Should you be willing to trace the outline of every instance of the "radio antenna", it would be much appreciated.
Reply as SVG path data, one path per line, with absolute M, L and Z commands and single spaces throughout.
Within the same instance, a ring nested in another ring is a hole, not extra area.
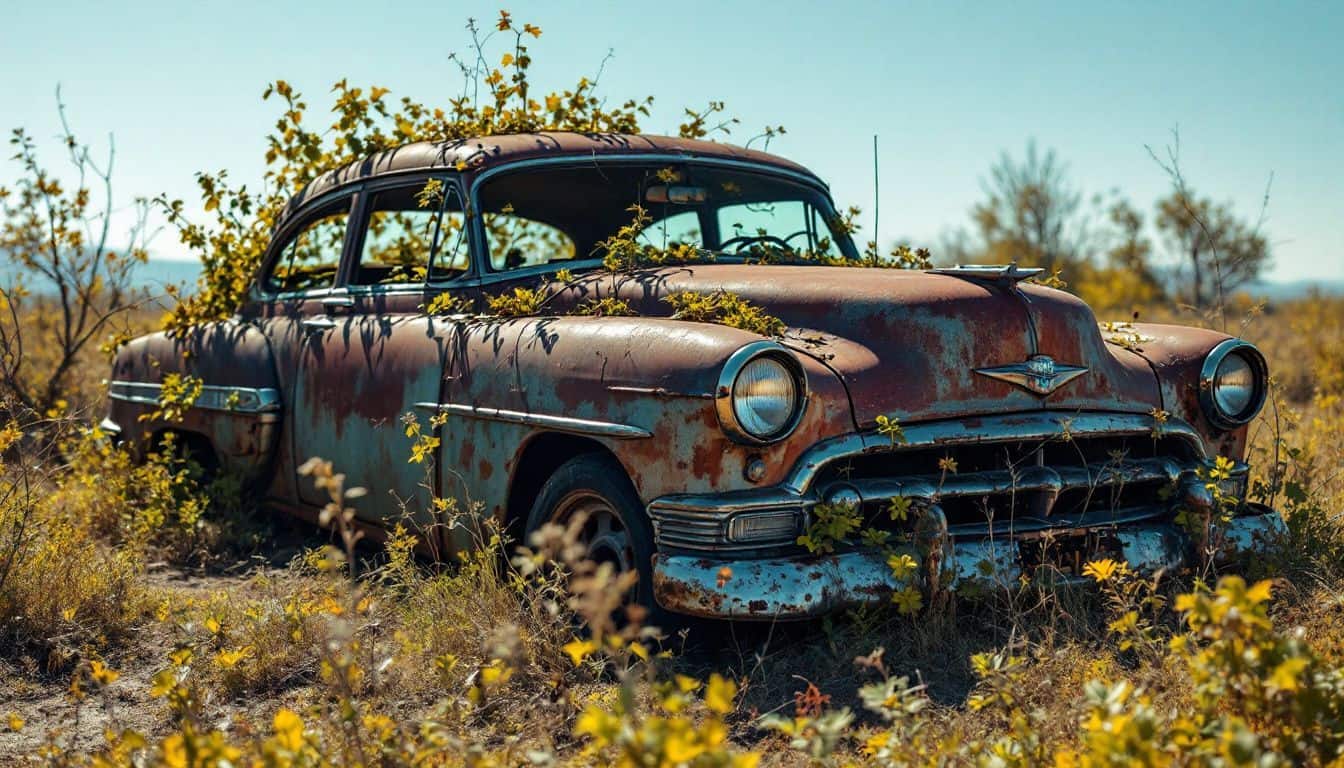
M 873 137 L 873 172 L 874 176 L 873 237 L 873 259 L 875 263 L 879 260 L 878 232 L 880 195 L 879 190 L 878 157 L 878 137 L 875 133 Z

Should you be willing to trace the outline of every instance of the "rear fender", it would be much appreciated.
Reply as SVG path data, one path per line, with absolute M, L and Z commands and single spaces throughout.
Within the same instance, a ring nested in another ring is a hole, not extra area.
M 137 338 L 121 348 L 114 359 L 109 385 L 110 427 L 120 430 L 120 437 L 141 457 L 150 448 L 153 437 L 167 430 L 199 434 L 208 440 L 222 468 L 239 471 L 248 479 L 262 480 L 271 469 L 284 410 L 284 405 L 269 344 L 261 332 L 245 323 L 228 321 L 206 325 L 181 333 L 158 332 Z M 201 393 L 182 412 L 181 420 L 165 418 L 159 411 L 164 379 L 173 374 L 201 381 Z

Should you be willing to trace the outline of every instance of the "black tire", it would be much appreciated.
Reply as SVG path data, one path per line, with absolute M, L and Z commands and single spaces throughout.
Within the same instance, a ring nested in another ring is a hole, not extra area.
M 631 600 L 646 609 L 645 624 L 667 629 L 666 614 L 658 606 L 653 596 L 652 563 L 654 552 L 653 531 L 642 504 L 622 466 L 610 456 L 598 453 L 587 453 L 575 457 L 562 464 L 544 484 L 529 513 L 526 523 L 527 537 L 550 521 L 564 525 L 570 515 L 584 510 L 590 514 L 584 533 L 593 537 L 591 555 L 595 560 L 612 562 L 619 568 L 637 570 L 639 576 Z M 603 507 L 611 513 L 610 524 L 618 521 L 624 532 L 627 552 L 615 552 L 619 546 L 618 538 L 609 531 L 603 532 L 600 521 Z

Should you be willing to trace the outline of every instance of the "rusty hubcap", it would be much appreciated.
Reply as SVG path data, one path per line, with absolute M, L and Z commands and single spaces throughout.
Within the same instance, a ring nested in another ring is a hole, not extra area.
M 565 497 L 557 506 L 551 517 L 551 521 L 567 527 L 573 519 L 583 519 L 583 526 L 578 539 L 587 546 L 588 557 L 597 563 L 610 563 L 619 572 L 632 571 L 635 566 L 635 556 L 629 535 L 616 512 L 606 500 L 596 494 L 586 491 L 576 491 Z

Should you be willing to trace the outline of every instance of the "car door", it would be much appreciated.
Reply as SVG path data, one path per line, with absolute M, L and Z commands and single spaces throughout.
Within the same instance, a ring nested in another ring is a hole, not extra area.
M 268 496 L 286 502 L 297 500 L 304 485 L 311 487 L 311 481 L 295 484 L 294 467 L 304 459 L 295 460 L 293 453 L 294 441 L 293 406 L 300 360 L 315 334 L 323 331 L 328 322 L 326 305 L 336 281 L 345 245 L 348 224 L 356 196 L 354 190 L 345 190 L 318 200 L 278 231 L 263 263 L 260 274 L 242 314 L 245 320 L 261 330 L 268 340 L 274 359 L 285 411 L 279 447 L 278 470 L 274 473 Z
M 296 458 L 321 455 L 346 475 L 346 487 L 363 487 L 368 494 L 354 505 L 361 520 L 389 526 L 399 519 L 425 532 L 436 521 L 429 499 L 435 488 L 433 452 L 423 461 L 412 461 L 415 433 L 409 426 L 412 419 L 426 439 L 438 435 L 429 421 L 442 393 L 457 326 L 453 321 L 426 315 L 424 308 L 436 294 L 461 282 L 470 272 L 460 194 L 453 178 L 429 176 L 366 185 L 351 233 L 346 273 L 326 304 L 329 327 L 310 336 L 299 363 L 294 404 Z M 299 484 L 304 502 L 323 504 L 328 499 L 308 483 Z

